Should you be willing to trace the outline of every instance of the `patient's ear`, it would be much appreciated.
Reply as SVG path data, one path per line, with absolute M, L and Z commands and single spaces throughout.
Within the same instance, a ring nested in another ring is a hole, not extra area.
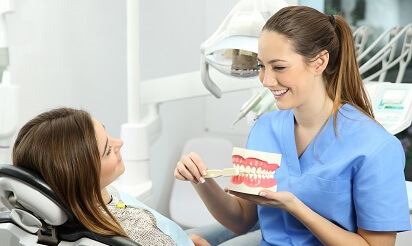
M 319 52 L 319 54 L 314 57 L 311 61 L 310 67 L 312 72 L 316 75 L 321 75 L 326 68 L 328 64 L 329 60 L 329 54 L 327 50 L 322 50 L 324 51 Z

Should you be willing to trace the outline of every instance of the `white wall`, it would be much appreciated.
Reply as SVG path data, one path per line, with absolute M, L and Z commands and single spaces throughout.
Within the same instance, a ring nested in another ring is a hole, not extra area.
M 235 0 L 225 1 L 191 1 L 142 1 L 142 49 L 141 54 L 142 78 L 147 79 L 198 70 L 200 59 L 200 45 L 205 40 L 215 31 L 232 8 L 239 1 Z M 190 138 L 207 134 L 227 137 L 234 141 L 246 138 L 246 130 L 241 138 L 238 133 L 232 135 L 216 134 L 207 129 L 206 117 L 212 117 L 214 121 L 226 126 L 232 123 L 229 121 L 223 122 L 218 115 L 208 115 L 204 113 L 211 107 L 207 102 L 220 103 L 220 107 L 232 108 L 233 117 L 241 107 L 242 97 L 234 101 L 221 101 L 211 96 L 203 98 L 191 99 L 162 104 L 160 109 L 163 125 L 162 135 L 153 145 L 151 149 L 151 170 L 154 186 L 155 208 L 165 215 L 169 215 L 168 206 L 172 184 L 174 180 L 173 171 L 180 156 L 185 141 Z M 222 100 L 228 97 L 224 94 Z M 248 98 L 243 96 L 244 100 Z
M 125 4 L 119 4 L 115 1 L 40 1 L 16 0 L 16 12 L 7 16 L 7 23 L 9 34 L 11 71 L 12 83 L 21 85 L 21 97 L 20 122 L 24 122 L 40 112 L 53 107 L 62 106 L 82 107 L 86 109 L 108 126 L 108 130 L 118 136 L 118 125 L 125 121 L 125 113 L 126 102 L 125 95 L 126 63 L 124 58 L 126 53 L 125 40 L 126 31 L 123 27 L 125 20 Z

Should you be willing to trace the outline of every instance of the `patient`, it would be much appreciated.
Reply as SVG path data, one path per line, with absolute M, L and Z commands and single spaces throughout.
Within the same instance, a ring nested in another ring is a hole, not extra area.
M 122 140 L 112 138 L 106 134 L 104 126 L 91 116 L 87 111 L 68 108 L 57 108 L 41 114 L 25 124 L 19 132 L 13 148 L 13 165 L 30 169 L 40 174 L 60 199 L 73 213 L 81 224 L 89 230 L 102 235 L 128 237 L 142 245 L 209 245 L 204 239 L 194 234 L 188 236 L 178 225 L 135 200 L 134 204 L 143 206 L 124 205 L 118 197 L 112 196 L 107 192 L 107 186 L 122 174 L 125 170 L 120 151 L 123 144 Z

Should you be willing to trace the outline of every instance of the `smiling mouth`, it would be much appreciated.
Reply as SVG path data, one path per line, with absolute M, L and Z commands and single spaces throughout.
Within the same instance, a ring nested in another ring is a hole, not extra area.
M 275 97 L 279 97 L 284 95 L 285 94 L 290 90 L 288 89 L 285 89 L 281 90 L 272 90 L 272 94 L 273 93 Z

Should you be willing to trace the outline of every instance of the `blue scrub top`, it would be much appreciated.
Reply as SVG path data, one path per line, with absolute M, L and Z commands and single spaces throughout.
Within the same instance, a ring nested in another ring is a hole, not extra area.
M 337 126 L 338 136 L 336 136 L 333 124 L 333 117 L 326 123 L 324 127 L 312 141 L 300 158 L 297 155 L 294 132 L 294 116 L 291 110 L 271 112 L 260 117 L 253 127 L 248 138 L 247 149 L 277 153 L 282 153 L 281 165 L 274 176 L 278 183 L 277 191 L 290 191 L 309 207 L 317 213 L 341 227 L 352 232 L 356 232 L 358 227 L 366 230 L 377 231 L 399 231 L 410 230 L 409 210 L 404 173 L 405 155 L 399 140 L 390 134 L 382 127 L 351 105 L 345 104 L 339 110 L 337 118 Z M 262 232 L 262 240 L 261 245 L 321 245 L 314 235 L 292 215 L 280 209 L 258 206 L 259 219 Z

